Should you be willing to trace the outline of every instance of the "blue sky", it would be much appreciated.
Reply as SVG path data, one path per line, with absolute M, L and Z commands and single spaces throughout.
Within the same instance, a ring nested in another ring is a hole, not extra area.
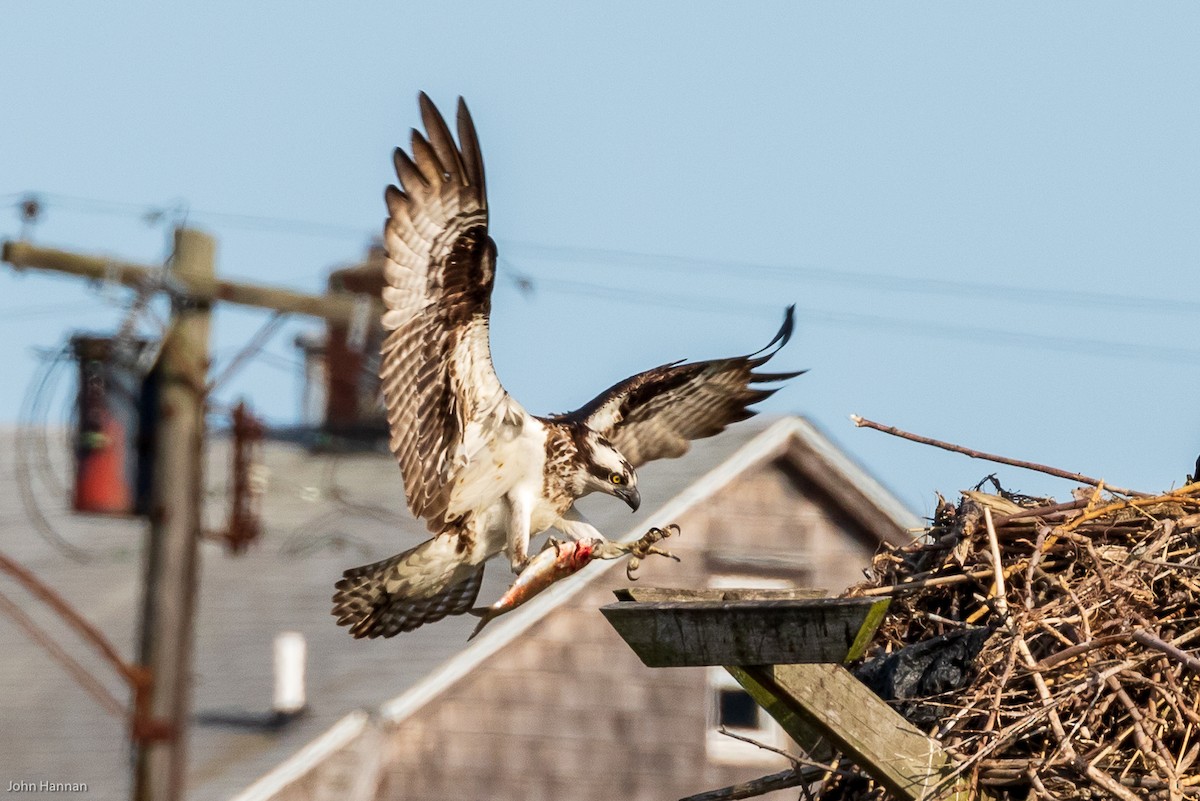
M 219 237 L 219 269 L 223 275 L 319 292 L 328 268 L 357 259 L 380 226 L 391 151 L 418 121 L 415 94 L 423 88 L 445 109 L 462 93 L 475 114 L 488 172 L 493 231 L 502 258 L 492 317 L 495 361 L 508 388 L 534 412 L 570 409 L 621 377 L 668 360 L 730 355 L 755 349 L 771 337 L 786 303 L 798 304 L 798 334 L 778 363 L 811 371 L 765 404 L 765 411 L 806 413 L 920 513 L 930 511 L 934 489 L 948 494 L 973 484 L 993 467 L 851 427 L 847 415 L 857 413 L 911 430 L 1153 491 L 1182 481 L 1200 451 L 1200 225 L 1200 59 L 1200 11 L 1193 5 L 1042 4 L 624 3 L 224 4 L 6 4 L 4 48 L 0 48 L 0 237 L 21 231 L 14 204 L 25 192 L 43 193 L 47 208 L 32 237 L 43 244 L 155 263 L 164 258 L 167 227 L 143 220 L 148 210 L 187 208 L 187 220 Z M 0 268 L 0 421 L 14 421 L 37 364 L 36 349 L 56 347 L 71 329 L 109 330 L 123 319 L 128 293 Z M 297 319 L 222 394 L 246 397 L 274 422 L 298 416 L 299 374 L 291 338 L 314 323 Z M 214 344 L 218 367 L 266 320 L 262 312 L 222 308 L 216 316 Z M 1064 495 L 1070 484 L 1004 468 L 1000 478 L 1013 489 Z M 516 276 L 530 276 L 536 291 L 526 298 L 514 287 Z

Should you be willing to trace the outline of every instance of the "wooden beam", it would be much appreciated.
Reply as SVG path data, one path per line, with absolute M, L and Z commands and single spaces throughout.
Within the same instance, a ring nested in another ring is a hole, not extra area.
M 886 599 L 843 599 L 747 600 L 620 602 L 601 608 L 601 612 L 648 667 L 749 665 L 826 662 L 840 663 L 856 657 L 870 640 L 887 607 Z
M 776 694 L 775 688 L 766 686 L 758 681 L 745 667 L 727 666 L 726 669 L 758 704 L 774 718 L 811 760 L 828 763 L 834 757 L 834 751 L 822 728 L 811 724 L 809 720 L 800 716 L 784 698 Z
M 812 599 L 826 597 L 828 593 L 821 589 L 794 588 L 786 589 L 771 589 L 707 588 L 699 589 L 640 587 L 625 587 L 613 591 L 619 601 L 657 602 L 662 601 L 695 601 L 748 600 L 781 600 Z
M 848 599 L 814 600 L 781 600 L 762 590 L 692 590 L 638 587 L 616 591 L 623 601 L 600 610 L 647 665 L 722 664 L 747 691 L 815 761 L 828 762 L 837 751 L 852 760 L 900 801 L 923 801 L 936 797 L 950 801 L 967 801 L 969 793 L 963 780 L 953 777 L 953 761 L 937 742 L 912 725 L 859 681 L 841 664 L 862 656 L 888 606 L 858 605 L 858 625 L 850 625 Z M 796 643 L 793 638 L 806 635 L 812 639 L 807 645 Z M 784 595 L 814 592 L 785 589 Z M 825 659 L 810 658 L 824 650 Z M 814 625 L 823 618 L 827 626 Z
M 921 801 L 928 798 L 943 797 L 950 801 L 968 801 L 966 789 L 957 788 L 945 796 L 937 796 L 952 780 L 953 765 L 949 756 L 937 742 L 909 723 L 869 690 L 840 664 L 791 664 L 734 668 L 730 671 L 748 691 L 802 747 L 811 748 L 816 737 L 820 737 L 853 761 L 900 801 Z
M 183 271 L 164 271 L 159 268 L 118 260 L 41 247 L 22 241 L 5 241 L 0 252 L 0 259 L 18 268 L 30 268 L 69 274 L 100 281 L 109 280 L 134 288 L 152 285 L 157 281 L 165 281 L 164 289 L 202 303 L 223 301 L 289 313 L 301 314 L 323 318 L 337 324 L 351 325 L 360 311 L 364 296 L 345 293 L 314 295 L 281 288 L 219 279 L 210 273 L 202 275 Z M 377 320 L 382 310 L 378 299 L 370 299 L 368 317 Z

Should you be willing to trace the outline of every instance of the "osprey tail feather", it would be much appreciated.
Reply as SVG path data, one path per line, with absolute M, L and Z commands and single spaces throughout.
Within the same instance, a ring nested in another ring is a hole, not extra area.
M 455 548 L 455 538 L 437 537 L 395 556 L 370 564 L 346 570 L 335 586 L 332 613 L 338 618 L 337 623 L 348 627 L 355 638 L 390 637 L 451 615 L 463 614 L 471 610 L 481 587 L 484 567 L 463 562 Z

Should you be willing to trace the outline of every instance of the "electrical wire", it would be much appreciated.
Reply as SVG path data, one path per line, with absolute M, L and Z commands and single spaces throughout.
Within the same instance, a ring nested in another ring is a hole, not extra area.
M 360 241 L 375 236 L 374 232 L 351 226 L 304 220 L 193 209 L 192 214 L 198 217 L 222 222 L 230 227 L 262 231 L 273 231 L 334 239 L 347 239 L 352 238 Z
M 292 529 L 278 548 L 277 552 L 282 556 L 294 559 L 305 557 L 326 549 L 340 550 L 348 548 L 352 549 L 362 558 L 367 558 L 372 551 L 372 543 L 361 537 L 354 536 L 338 531 L 330 532 L 329 528 L 337 528 L 339 523 L 344 522 L 345 516 L 341 510 L 332 509 L 318 514 Z
M 981 281 L 903 276 L 873 271 L 836 269 L 805 264 L 782 265 L 725 259 L 681 257 L 640 251 L 555 245 L 521 240 L 501 239 L 501 250 L 523 252 L 532 258 L 573 264 L 600 263 L 646 272 L 694 275 L 698 273 L 732 275 L 759 280 L 798 279 L 851 286 L 858 289 L 921 295 L 1000 299 L 1020 304 L 1110 308 L 1189 316 L 1200 313 L 1200 300 L 1073 289 L 1031 288 Z M 63 195 L 25 192 L 11 195 L 19 202 L 30 195 L 52 204 L 80 210 L 139 216 L 143 219 L 170 210 L 224 222 L 232 227 L 339 238 L 374 236 L 360 227 L 291 218 L 192 209 L 178 199 L 159 206 Z M 538 279 L 513 267 L 510 278 L 524 294 L 537 287 Z
M 501 240 L 505 248 L 525 252 L 533 257 L 571 263 L 599 263 L 616 265 L 641 272 L 654 271 L 693 276 L 698 273 L 754 278 L 758 280 L 803 279 L 850 286 L 862 290 L 882 290 L 909 294 L 963 296 L 974 298 L 1002 299 L 1023 304 L 1114 308 L 1193 316 L 1200 312 L 1200 300 L 1098 292 L 1089 290 L 1016 287 L 999 283 L 904 276 L 876 272 L 832 269 L 799 264 L 777 265 L 721 259 L 681 257 L 643 252 L 547 245 L 517 240 Z
M 797 306 L 797 317 L 802 323 L 818 323 L 830 326 L 857 330 L 869 328 L 905 333 L 946 341 L 968 341 L 1017 347 L 1089 354 L 1128 359 L 1193 365 L 1200 362 L 1200 350 L 1168 345 L 1152 345 L 1020 332 L 975 326 L 965 326 L 919 320 Z M 674 292 L 666 296 L 641 292 L 635 293 L 622 288 L 554 278 L 534 278 L 538 286 L 549 292 L 608 299 L 628 304 L 689 310 L 703 310 L 715 313 L 757 318 L 778 312 L 780 307 L 773 304 L 719 299 L 706 295 Z
M 125 707 L 96 677 L 74 658 L 47 632 L 22 610 L 18 604 L 4 594 L 0 592 L 0 611 L 6 615 L 19 627 L 55 661 L 103 708 L 111 714 L 119 718 L 125 718 L 128 714 Z
M 74 363 L 70 341 L 42 354 L 42 364 L 30 382 L 18 414 L 13 451 L 13 476 L 24 512 L 37 533 L 52 547 L 67 558 L 80 563 L 91 561 L 90 552 L 70 541 L 54 524 L 43 506 L 43 498 L 70 499 L 70 491 L 55 468 L 50 445 L 50 429 L 60 429 L 63 436 L 58 443 L 58 452 L 71 452 L 74 447 L 71 432 L 76 429 L 74 415 L 77 410 L 72 397 L 65 400 L 67 411 L 60 416 L 65 422 L 52 427 L 52 411 L 61 378 L 70 372 L 66 368 Z M 139 293 L 127 312 L 125 322 L 115 340 L 116 350 L 120 350 L 122 342 L 132 346 L 132 336 L 136 333 L 137 321 L 148 309 L 148 293 Z
M 302 557 L 326 548 L 353 548 L 363 556 L 370 552 L 370 545 L 365 539 L 344 533 L 344 524 L 350 519 L 363 518 L 378 522 L 398 525 L 406 518 L 394 509 L 380 505 L 351 500 L 347 492 L 337 480 L 336 473 L 341 458 L 331 455 L 323 466 L 321 483 L 318 488 L 317 499 L 332 504 L 334 508 L 320 512 L 292 529 L 278 549 L 280 555 L 292 558 Z M 329 532 L 329 528 L 342 528 L 342 531 Z M 301 491 L 310 488 L 293 485 Z
M 217 390 L 231 378 L 245 362 L 260 354 L 271 338 L 288 318 L 287 313 L 276 311 L 268 319 L 220 372 L 208 384 L 207 392 L 211 394 Z
M 183 199 L 174 199 L 162 204 L 152 204 L 107 200 L 54 193 L 26 192 L 12 194 L 18 204 L 26 197 L 35 197 L 45 205 L 83 212 L 136 218 L 151 225 L 167 222 L 181 224 L 189 217 L 208 219 L 232 228 L 275 232 L 324 238 L 361 240 L 373 236 L 373 232 L 359 227 L 317 221 L 193 208 Z
M 20 408 L 13 452 L 13 466 L 15 482 L 24 512 L 38 534 L 58 552 L 78 563 L 86 563 L 92 558 L 89 552 L 70 541 L 51 520 L 43 505 L 43 498 L 66 499 L 70 494 L 67 485 L 56 471 L 51 453 L 51 420 L 52 408 L 62 376 L 70 372 L 65 368 L 73 363 L 70 343 L 66 342 L 58 348 L 42 353 L 42 362 L 28 386 Z M 120 351 L 123 346 L 136 353 L 133 340 L 136 334 L 139 320 L 154 312 L 148 305 L 153 293 L 149 288 L 138 291 L 129 305 L 115 340 L 115 350 Z M 75 446 L 70 433 L 75 430 L 75 403 L 67 403 L 63 419 L 57 427 L 62 433 L 62 439 L 58 444 L 60 452 L 70 452 Z M 147 369 L 150 363 L 144 360 L 140 366 Z M 153 357 L 155 349 L 149 349 L 146 354 Z
M 265 350 L 257 354 L 257 360 L 262 364 L 273 367 L 277 369 L 285 370 L 294 375 L 296 370 L 303 370 L 305 365 L 299 359 L 293 359 Z
M 58 352 L 42 357 L 48 361 L 43 366 L 43 379 L 38 384 L 37 393 L 30 406 L 28 416 L 19 420 L 19 431 L 31 437 L 26 441 L 30 447 L 28 452 L 34 472 L 49 489 L 48 495 L 66 498 L 67 486 L 61 479 L 53 464 L 50 447 L 49 421 L 59 382 L 68 371 L 70 354 L 68 345 L 64 344 Z M 59 452 L 68 452 L 74 443 L 68 443 L 68 447 Z M 61 429 L 65 433 L 70 427 Z
M 81 315 L 89 314 L 108 310 L 104 307 L 91 303 L 84 304 L 76 303 L 70 304 L 55 304 L 43 306 L 27 306 L 15 311 L 5 312 L 0 318 L 0 323 L 8 323 L 35 319 L 68 315 L 75 318 Z
M 87 551 L 71 542 L 53 525 L 42 507 L 40 498 L 42 494 L 35 485 L 35 472 L 50 489 L 48 494 L 61 499 L 67 496 L 66 487 L 55 474 L 51 465 L 46 420 L 51 397 L 63 364 L 69 359 L 69 346 L 65 345 L 43 362 L 40 372 L 29 385 L 19 416 L 13 458 L 14 479 L 24 512 L 38 534 L 53 548 L 76 563 L 87 563 L 92 559 Z
M 1193 316 L 1200 311 L 1200 302 L 1184 298 L 1167 298 L 1077 290 L 1039 291 L 982 281 L 910 278 L 865 271 L 843 271 L 804 265 L 776 265 L 728 260 L 684 258 L 643 252 L 547 245 L 525 241 L 505 240 L 505 249 L 536 258 L 571 264 L 601 263 L 652 274 L 720 275 L 774 281 L 800 279 L 852 286 L 857 289 L 927 296 L 987 297 L 1016 303 L 1140 310 Z M 868 328 L 940 340 L 1103 356 L 1113 358 L 1194 365 L 1200 358 L 1200 350 L 1172 345 L 1156 345 L 1027 332 L 820 308 L 799 308 L 800 317 L 806 323 L 852 330 Z M 779 311 L 774 304 L 729 299 L 693 292 L 633 292 L 626 288 L 558 277 L 540 277 L 506 258 L 501 259 L 502 272 L 527 299 L 535 287 L 565 296 L 600 298 L 631 305 L 704 311 L 756 319 Z M 199 214 L 246 227 L 294 232 L 322 230 L 322 224 L 294 219 L 190 210 L 182 200 L 154 206 L 51 194 L 42 196 L 52 203 L 87 210 L 140 215 L 145 219 L 162 220 L 168 211 L 176 215 Z M 222 384 L 249 359 L 256 358 L 263 364 L 292 372 L 303 367 L 303 363 L 262 350 L 278 323 L 273 317 L 215 378 L 214 387 Z M 149 287 L 135 301 L 121 330 L 128 330 L 148 303 Z M 340 235 L 362 234 L 358 229 L 337 225 L 323 227 Z M 57 313 L 57 309 L 39 308 L 17 314 Z

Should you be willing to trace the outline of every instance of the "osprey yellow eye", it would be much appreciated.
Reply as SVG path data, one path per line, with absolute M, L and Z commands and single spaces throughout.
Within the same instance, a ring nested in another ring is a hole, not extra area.
M 623 477 L 619 474 L 614 473 L 610 477 L 611 482 L 615 484 L 619 485 L 623 483 Z

